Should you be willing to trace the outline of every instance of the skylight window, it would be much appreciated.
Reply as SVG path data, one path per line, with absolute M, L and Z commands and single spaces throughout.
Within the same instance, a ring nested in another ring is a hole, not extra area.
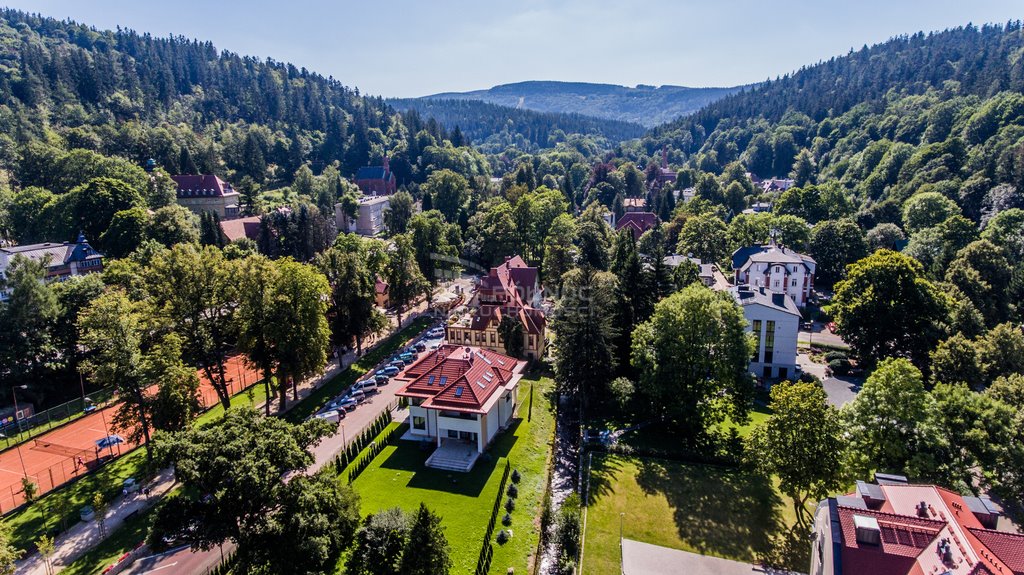
M 483 378 L 489 382 L 491 382 L 493 378 L 493 374 L 488 371 L 483 373 Z
M 478 380 L 476 383 L 481 389 L 486 389 L 486 385 L 482 382 Z
M 432 386 L 434 383 L 436 375 L 430 375 L 427 382 L 428 386 Z
M 445 376 L 441 376 L 440 379 L 439 384 L 440 386 L 444 386 L 445 385 L 447 381 L 447 377 Z
M 462 386 L 458 386 L 455 390 L 455 397 L 461 397 L 463 393 L 464 389 Z

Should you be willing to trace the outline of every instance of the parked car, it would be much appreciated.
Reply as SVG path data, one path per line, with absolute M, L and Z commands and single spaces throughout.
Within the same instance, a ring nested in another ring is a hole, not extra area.
M 396 367 L 400 370 L 406 366 L 407 362 L 400 358 L 393 358 L 388 365 Z
M 345 417 L 345 410 L 330 410 L 317 414 L 316 418 L 334 422 L 337 422 L 341 419 Z
M 400 371 L 399 367 L 391 366 L 385 367 L 382 371 L 390 377 L 397 376 Z
M 357 389 L 362 391 L 365 393 L 373 393 L 377 391 L 377 385 L 375 380 L 371 379 L 360 381 L 353 385 L 353 389 Z
M 359 402 L 355 399 L 351 397 L 342 397 L 338 402 L 337 406 L 339 410 L 350 411 L 354 410 L 357 407 Z
M 365 402 L 368 398 L 366 393 L 360 389 L 351 389 L 342 400 L 343 401 L 347 399 L 352 399 L 360 403 Z
M 400 357 L 401 361 L 402 361 L 406 364 L 411 364 L 415 360 L 415 356 L 413 354 L 409 353 L 403 353 Z
M 414 347 L 419 352 L 424 352 L 428 349 L 425 343 L 421 341 L 422 342 L 417 342 Z
M 378 375 L 375 375 L 374 378 L 378 386 L 385 385 L 390 382 L 390 378 L 387 375 L 382 374 Z

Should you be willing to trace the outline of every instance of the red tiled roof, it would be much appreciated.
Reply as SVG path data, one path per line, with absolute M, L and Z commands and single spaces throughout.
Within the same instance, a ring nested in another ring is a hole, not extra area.
M 950 490 L 930 485 L 895 484 L 879 486 L 886 497 L 880 511 L 840 506 L 838 510 L 843 539 L 842 561 L 844 573 L 868 573 L 872 575 L 911 575 L 941 573 L 948 570 L 940 556 L 939 541 L 948 541 L 954 564 L 963 566 L 969 575 L 1024 575 L 1024 535 L 985 529 L 960 495 Z M 881 545 L 863 545 L 857 543 L 853 515 L 873 517 L 878 521 L 882 540 Z M 922 503 L 927 506 L 926 519 L 918 516 L 917 509 Z
M 223 196 L 227 193 L 233 192 L 231 186 L 215 175 L 175 175 L 171 177 L 178 187 L 177 194 L 180 197 L 203 196 Z
M 617 231 L 626 227 L 630 228 L 635 237 L 639 237 L 643 233 L 655 227 L 658 223 L 658 219 L 657 215 L 651 212 L 626 212 L 618 221 L 616 228 Z
M 397 394 L 397 396 L 423 398 L 427 400 L 421 406 L 428 408 L 480 413 L 485 411 L 484 407 L 496 392 L 517 380 L 525 363 L 503 355 L 480 348 L 447 344 L 421 358 L 398 375 L 397 379 L 409 382 Z
M 996 531 L 980 528 L 969 528 L 968 531 L 995 556 L 997 563 L 1001 563 L 1015 575 L 1024 574 L 1024 535 Z M 1006 573 L 1005 569 L 1001 572 Z
M 228 241 L 233 242 L 242 238 L 248 238 L 252 240 L 258 240 L 260 232 L 261 220 L 260 216 L 251 216 L 249 217 L 221 221 L 220 225 L 223 232 Z
M 383 280 L 380 276 L 375 276 L 375 292 L 378 294 L 383 294 L 388 292 L 389 284 Z

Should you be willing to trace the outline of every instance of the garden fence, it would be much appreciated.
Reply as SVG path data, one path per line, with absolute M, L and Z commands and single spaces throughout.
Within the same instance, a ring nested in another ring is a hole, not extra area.
M 491 542 L 498 515 L 501 509 L 501 504 L 504 498 L 506 488 L 511 469 L 510 461 L 506 460 L 506 464 L 496 497 L 492 512 L 485 535 L 483 539 L 482 546 L 475 573 L 477 575 L 486 575 L 489 571 L 493 554 L 493 545 Z

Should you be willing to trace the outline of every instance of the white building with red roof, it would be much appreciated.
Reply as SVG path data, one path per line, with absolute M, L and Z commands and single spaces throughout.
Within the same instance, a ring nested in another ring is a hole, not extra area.
M 439 449 L 427 461 L 426 465 L 467 472 L 497 435 L 511 423 L 517 412 L 518 402 L 518 386 L 526 362 L 477 347 L 446 344 L 426 354 L 399 373 L 396 379 L 403 387 L 395 394 L 409 400 L 409 433 L 412 438 L 435 442 Z M 466 454 L 459 462 L 452 462 L 447 455 L 453 453 Z
M 852 494 L 828 499 L 820 503 L 816 511 L 810 575 L 1024 575 L 1024 535 L 996 529 L 1002 511 L 986 497 L 963 496 L 939 486 L 907 484 L 904 477 L 877 475 L 875 483 L 857 482 L 857 490 Z

